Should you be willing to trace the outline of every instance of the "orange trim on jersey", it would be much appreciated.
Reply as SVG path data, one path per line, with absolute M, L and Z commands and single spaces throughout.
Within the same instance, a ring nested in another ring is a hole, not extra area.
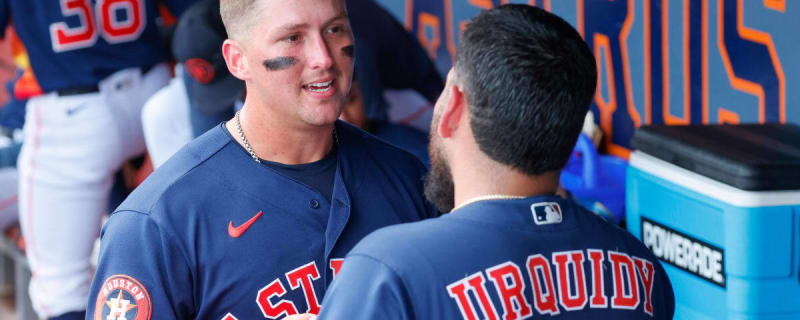
M 786 9 L 786 1 L 784 0 L 764 0 L 763 3 L 765 7 L 774 10 L 778 11 L 782 13 L 785 13 Z
M 633 95 L 629 56 L 627 43 L 627 39 L 630 33 L 634 19 L 635 13 L 635 4 L 634 0 L 628 0 L 628 11 L 622 28 L 620 34 L 620 46 L 622 57 L 623 69 L 623 73 L 625 80 L 626 99 L 627 105 L 627 110 L 632 119 L 633 123 L 636 128 L 640 127 L 642 124 L 641 116 L 635 106 Z
M 786 122 L 786 115 L 785 76 L 772 40 L 768 33 L 745 27 L 743 23 L 743 4 L 742 0 L 737 0 L 737 32 L 741 38 L 753 42 L 759 43 L 767 47 L 779 81 L 780 119 L 781 124 Z M 756 96 L 759 101 L 759 123 L 765 123 L 765 94 L 764 89 L 761 85 L 742 78 L 738 78 L 734 73 L 729 54 L 724 42 L 724 0 L 718 0 L 718 44 L 725 69 L 732 86 L 738 90 Z
M 718 122 L 721 124 L 739 124 L 740 122 L 739 115 L 736 113 L 732 111 L 719 107 L 718 110 Z

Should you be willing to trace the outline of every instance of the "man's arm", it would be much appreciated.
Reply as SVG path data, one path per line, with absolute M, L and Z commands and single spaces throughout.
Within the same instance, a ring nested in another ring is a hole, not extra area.
M 87 311 L 87 319 L 104 319 L 110 314 L 123 314 L 132 319 L 180 319 L 191 318 L 194 310 L 192 298 L 192 277 L 184 255 L 170 233 L 161 229 L 149 215 L 130 211 L 124 211 L 113 214 L 103 229 L 98 267 L 91 286 Z
M 342 268 L 325 295 L 319 319 L 410 319 L 414 318 L 409 296 L 403 282 L 396 273 L 387 266 L 374 258 L 362 255 L 350 255 L 346 258 Z

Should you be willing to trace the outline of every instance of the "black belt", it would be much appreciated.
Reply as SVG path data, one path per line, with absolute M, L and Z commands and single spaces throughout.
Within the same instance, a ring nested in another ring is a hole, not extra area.
M 96 84 L 92 85 L 88 85 L 69 87 L 70 88 L 57 89 L 56 92 L 59 96 L 68 96 L 86 94 L 94 93 L 99 92 L 99 86 Z M 142 71 L 142 75 L 146 74 L 151 68 L 158 64 L 154 64 L 156 65 L 151 65 L 146 67 L 140 68 Z
M 88 85 L 84 86 L 78 86 L 61 89 L 55 90 L 59 96 L 67 96 L 84 94 L 95 93 L 100 91 L 98 85 Z

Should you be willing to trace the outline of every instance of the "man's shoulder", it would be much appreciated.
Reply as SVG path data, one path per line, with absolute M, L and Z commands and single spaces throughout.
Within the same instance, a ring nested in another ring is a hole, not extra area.
M 160 167 L 153 172 L 140 186 L 135 189 L 117 209 L 117 211 L 129 210 L 149 214 L 157 203 L 165 201 L 181 201 L 181 198 L 190 198 L 211 189 L 216 185 L 214 181 L 218 175 L 209 161 L 216 157 L 224 157 L 225 155 L 219 152 L 231 141 L 222 131 L 225 128 L 217 127 L 195 139 L 182 148 Z
M 351 250 L 350 254 L 368 256 L 385 263 L 392 265 L 399 265 L 425 254 L 422 251 L 436 251 L 439 246 L 447 246 L 449 237 L 453 232 L 454 222 L 450 221 L 444 217 L 437 217 L 414 222 L 391 225 L 384 227 L 372 232 L 363 239 Z
M 632 258 L 644 259 L 658 266 L 658 259 L 648 247 L 628 231 L 619 226 L 609 222 L 604 218 L 581 206 L 575 205 L 576 217 L 579 221 L 579 226 L 574 232 L 574 237 L 582 237 L 585 249 L 594 249 Z M 661 269 L 660 265 L 656 268 Z

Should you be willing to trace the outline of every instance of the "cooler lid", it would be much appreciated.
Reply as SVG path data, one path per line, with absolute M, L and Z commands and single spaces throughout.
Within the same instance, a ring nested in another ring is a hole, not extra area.
M 652 156 L 699 174 L 743 190 L 765 191 L 770 190 L 800 190 L 800 126 L 789 124 L 742 124 L 738 125 L 700 125 L 678 126 L 654 125 L 642 127 L 636 130 L 631 143 L 632 147 Z

